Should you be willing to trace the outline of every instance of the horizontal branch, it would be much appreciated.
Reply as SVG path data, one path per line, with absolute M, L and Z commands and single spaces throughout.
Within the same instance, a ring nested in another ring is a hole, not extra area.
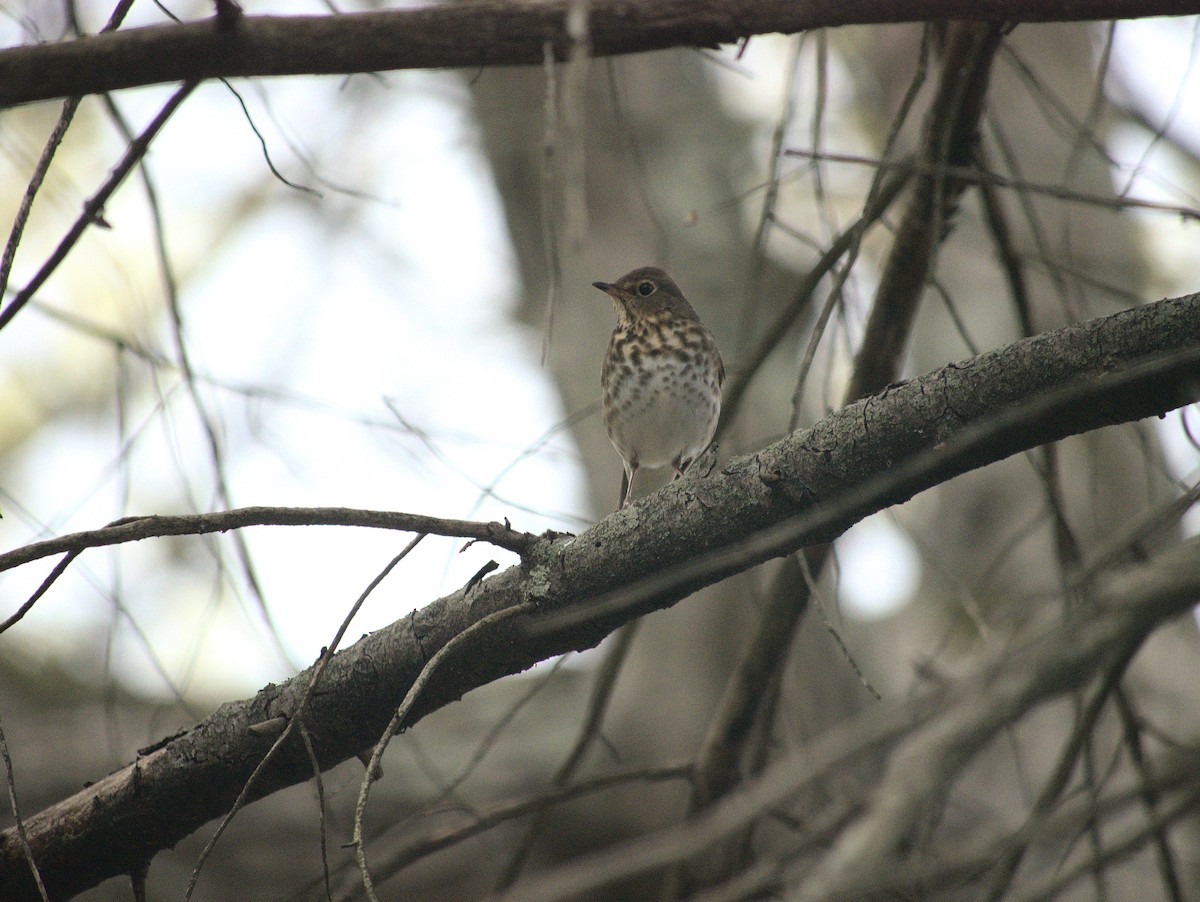
M 471 539 L 486 542 L 522 555 L 536 540 L 535 535 L 514 530 L 506 523 L 457 520 L 408 513 L 337 507 L 283 507 L 254 506 L 202 514 L 166 516 L 154 515 L 124 518 L 101 528 L 64 535 L 23 546 L 0 554 L 0 572 L 53 555 L 159 537 L 208 534 L 261 525 L 314 526 L 323 525 L 375 528 Z
M 547 42 L 562 59 L 569 45 L 564 23 L 570 0 L 515 3 L 510 0 L 462 0 L 407 9 L 322 16 L 246 16 L 133 28 L 64 42 L 20 46 L 0 51 L 0 106 L 183 80 L 309 74 L 345 74 L 413 68 L 477 68 L 483 66 L 541 64 Z M 590 38 L 593 55 L 604 56 L 679 47 L 709 47 L 763 33 L 787 33 L 832 26 L 958 19 L 978 21 L 1027 22 L 1098 20 L 1195 14 L 1195 4 L 1180 0 L 809 0 L 594 0 L 590 5 Z
M 860 518 L 962 473 L 1071 434 L 1164 413 L 1200 398 L 1200 294 L 1151 304 L 1036 336 L 885 389 L 703 479 L 685 478 L 609 517 L 575 538 L 540 537 L 527 548 L 521 564 L 427 605 L 332 657 L 303 715 L 320 766 L 330 767 L 374 743 L 428 660 L 456 636 L 499 611 L 536 601 L 537 612 L 509 617 L 435 670 L 406 723 L 448 704 L 472 689 L 565 651 L 593 646 L 621 624 L 676 602 L 702 585 L 799 547 L 832 540 Z M 56 896 L 76 892 L 114 874 L 128 872 L 230 807 L 272 742 L 250 727 L 294 714 L 311 676 L 306 672 L 281 685 L 267 686 L 252 699 L 226 704 L 196 727 L 79 793 L 26 820 L 26 828 L 41 873 Z M 312 777 L 309 754 L 299 741 L 284 746 L 249 794 L 255 799 Z M 16 837 L 9 830 L 0 835 L 0 899 L 35 897 Z M 616 608 L 594 603 L 664 574 L 674 575 Z M 772 532 L 816 513 L 820 517 L 805 531 Z M 716 558 L 721 566 L 687 570 Z M 1051 409 L 1038 401 L 1049 394 L 1057 399 Z
M 1074 190 L 1063 185 L 1011 177 L 984 170 L 978 165 L 963 166 L 924 162 L 911 158 L 893 161 L 862 155 L 789 148 L 783 151 L 784 155 L 823 162 L 856 165 L 875 169 L 898 170 L 904 173 L 944 177 L 975 185 L 997 187 L 1118 212 L 1133 210 L 1177 216 L 1185 220 L 1200 220 L 1200 207 L 1167 203 L 1151 200 Z

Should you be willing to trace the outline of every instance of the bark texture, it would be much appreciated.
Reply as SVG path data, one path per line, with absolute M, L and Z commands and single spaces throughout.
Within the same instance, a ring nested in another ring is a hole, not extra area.
M 0 106 L 183 80 L 234 77 L 355 73 L 401 69 L 540 64 L 548 43 L 561 60 L 570 45 L 564 24 L 570 0 L 515 4 L 502 0 L 472 0 L 423 8 L 329 16 L 220 16 L 201 21 L 128 29 L 67 42 L 21 46 L 0 52 Z M 645 0 L 600 0 L 591 4 L 592 51 L 599 56 L 731 43 L 754 34 L 797 31 L 841 25 L 956 19 L 994 22 L 1091 20 L 1189 14 L 1196 10 L 1184 0 L 1076 0 L 1049 4 L 1035 0 L 920 0 L 863 0 L 798 4 L 781 0 Z

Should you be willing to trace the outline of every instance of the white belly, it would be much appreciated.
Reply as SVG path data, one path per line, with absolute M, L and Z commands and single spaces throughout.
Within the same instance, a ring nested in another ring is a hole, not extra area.
M 673 364 L 673 360 L 644 380 L 626 379 L 615 395 L 617 403 L 615 409 L 606 411 L 606 425 L 611 441 L 623 457 L 643 468 L 658 468 L 688 462 L 704 450 L 711 441 L 717 425 L 720 406 L 718 388 L 704 384 L 697 378 L 695 369 Z

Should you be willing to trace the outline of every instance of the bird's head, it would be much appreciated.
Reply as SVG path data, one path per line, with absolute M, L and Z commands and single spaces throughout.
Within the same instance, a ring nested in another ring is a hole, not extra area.
M 642 267 L 629 272 L 614 283 L 595 281 L 593 285 L 608 294 L 613 300 L 620 323 L 626 323 L 639 319 L 663 316 L 698 320 L 697 314 L 672 278 L 664 271 L 655 267 Z

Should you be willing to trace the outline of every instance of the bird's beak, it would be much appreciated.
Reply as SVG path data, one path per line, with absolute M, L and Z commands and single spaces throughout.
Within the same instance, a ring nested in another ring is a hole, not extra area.
M 611 295 L 615 287 L 613 284 L 601 281 L 592 282 L 593 286 Z

